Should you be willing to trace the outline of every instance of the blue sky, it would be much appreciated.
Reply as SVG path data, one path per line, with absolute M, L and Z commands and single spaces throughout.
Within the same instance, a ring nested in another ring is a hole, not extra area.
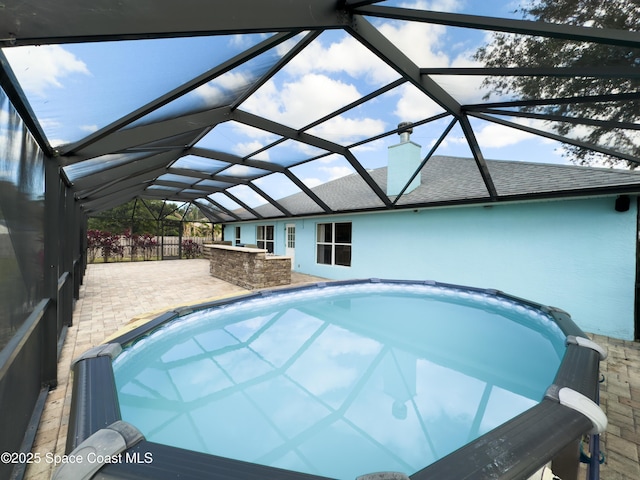
M 270 35 L 211 37 L 18 47 L 4 50 L 52 145 L 56 146 L 76 141 L 209 69 Z M 398 74 L 343 31 L 326 31 L 239 108 L 294 128 L 300 128 L 398 78 Z M 410 85 L 406 84 L 378 98 L 312 129 L 309 133 L 346 145 L 394 129 L 400 121 L 418 121 L 441 112 L 441 108 Z M 472 55 L 489 33 L 434 25 L 373 19 L 375 25 L 420 67 L 474 66 Z M 556 143 L 519 131 L 479 121 L 473 121 L 478 141 L 486 158 L 554 163 L 569 163 Z M 232 71 L 165 108 L 164 115 L 191 111 L 221 104 L 238 93 L 302 37 L 298 37 L 257 59 L 245 68 Z M 218 125 L 198 146 L 246 156 L 277 139 L 275 135 L 233 122 Z M 418 0 L 411 2 L 389 1 L 387 5 L 514 18 L 517 1 Z M 330 155 L 292 169 L 306 185 L 311 187 L 354 171 L 341 156 Z M 326 153 L 301 143 L 291 141 L 250 158 L 284 165 Z M 479 78 L 433 78 L 453 91 L 453 96 L 462 103 L 476 103 L 483 97 Z M 368 169 L 386 165 L 387 148 L 399 139 L 394 135 L 352 150 L 359 161 Z M 412 136 L 425 155 L 448 123 L 448 119 L 416 128 Z M 460 130 L 456 126 L 436 152 L 443 155 L 472 156 Z M 256 182 L 278 198 L 296 192 L 298 188 L 280 178 L 272 187 L 273 177 Z M 239 197 L 253 206 L 264 202 L 253 193 L 236 187 Z M 233 167 L 228 173 L 241 176 L 243 167 Z

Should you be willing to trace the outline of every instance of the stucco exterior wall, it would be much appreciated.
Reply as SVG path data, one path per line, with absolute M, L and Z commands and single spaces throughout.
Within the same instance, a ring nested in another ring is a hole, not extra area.
M 296 223 L 295 270 L 332 279 L 367 278 L 429 279 L 457 284 L 499 289 L 511 294 L 566 310 L 583 330 L 624 339 L 634 339 L 634 292 L 636 261 L 637 212 L 635 198 L 628 212 L 615 212 L 614 206 L 615 197 L 600 198 L 548 201 L 478 206 L 422 209 L 418 210 L 310 218 L 242 225 L 243 242 L 252 243 L 256 224 L 275 224 L 275 254 L 284 254 L 284 223 Z M 352 221 L 352 267 L 321 265 L 316 263 L 316 223 Z M 225 239 L 231 240 L 234 229 L 230 226 L 225 229 Z

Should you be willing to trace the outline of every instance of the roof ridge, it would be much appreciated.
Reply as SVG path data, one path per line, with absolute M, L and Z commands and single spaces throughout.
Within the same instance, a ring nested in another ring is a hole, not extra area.
M 485 161 L 496 164 L 499 163 L 520 164 L 550 168 L 565 169 L 588 171 L 597 171 L 607 173 L 629 175 L 636 175 L 640 174 L 640 171 L 622 169 L 611 167 L 597 167 L 584 165 L 562 164 L 539 162 L 508 160 L 497 160 L 494 159 Z
M 627 174 L 636 175 L 640 174 L 640 170 L 623 169 L 611 167 L 597 167 L 585 165 L 563 164 L 544 162 L 522 161 L 516 160 L 494 159 L 485 159 L 486 162 L 490 164 L 502 164 L 525 165 L 529 165 L 538 167 L 550 167 L 563 169 L 584 170 L 589 170 L 606 172 L 618 174 Z M 436 158 L 461 160 L 474 161 L 474 159 L 470 157 L 464 157 L 449 155 L 433 155 L 431 159 Z

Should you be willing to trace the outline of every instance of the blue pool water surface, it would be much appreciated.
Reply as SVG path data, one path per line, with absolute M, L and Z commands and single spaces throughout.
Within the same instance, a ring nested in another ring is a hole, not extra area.
M 398 471 L 410 475 L 538 403 L 554 378 L 565 351 L 565 337 L 551 317 L 534 308 L 488 294 L 421 284 L 368 283 L 314 288 L 256 298 L 188 314 L 165 325 L 126 348 L 113 362 L 122 418 L 139 428 L 148 440 L 187 449 L 339 479 L 350 479 L 374 471 Z

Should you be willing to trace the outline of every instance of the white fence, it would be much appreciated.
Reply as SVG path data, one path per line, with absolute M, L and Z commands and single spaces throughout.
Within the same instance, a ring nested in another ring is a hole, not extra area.
M 181 255 L 183 258 L 189 254 L 184 247 L 186 242 L 192 242 L 200 246 L 198 256 L 202 256 L 203 252 L 202 245 L 206 243 L 211 243 L 211 237 L 199 237 L 183 236 L 181 240 L 183 248 L 181 252 L 180 245 L 180 237 L 174 236 L 166 236 L 162 237 L 154 237 L 158 243 L 158 248 L 162 247 L 161 252 L 161 258 L 180 258 Z

